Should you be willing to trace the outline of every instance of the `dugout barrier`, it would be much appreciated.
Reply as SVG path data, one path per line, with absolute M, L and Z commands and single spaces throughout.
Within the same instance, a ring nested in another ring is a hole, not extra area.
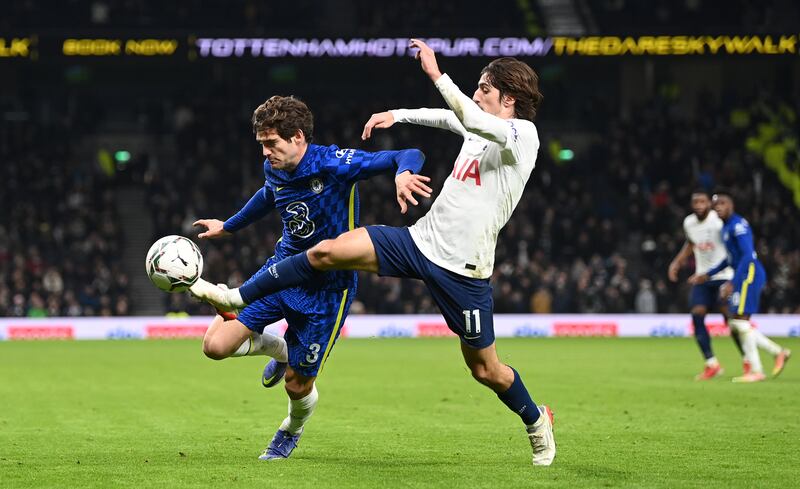
M 212 316 L 196 316 L 181 318 L 150 317 L 64 318 L 0 318 L 0 340 L 73 339 L 141 339 L 202 337 Z M 684 337 L 693 335 L 691 320 L 689 314 L 639 315 L 635 314 L 615 315 L 565 315 L 499 314 L 494 317 L 496 337 L 568 337 L 573 336 L 618 337 Z M 391 337 L 439 337 L 452 335 L 440 315 L 353 315 L 346 320 L 341 333 L 343 337 L 364 338 Z M 800 315 L 757 315 L 753 317 L 753 324 L 768 336 L 783 337 L 800 337 Z M 720 315 L 709 315 L 707 325 L 713 336 L 724 336 L 730 333 Z M 287 324 L 282 321 L 267 327 L 271 332 L 282 334 Z

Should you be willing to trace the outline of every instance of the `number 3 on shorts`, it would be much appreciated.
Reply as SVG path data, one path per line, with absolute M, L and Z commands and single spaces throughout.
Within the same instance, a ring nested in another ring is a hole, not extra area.
M 320 345 L 316 343 L 314 343 L 309 346 L 310 353 L 306 355 L 305 360 L 310 364 L 316 363 L 319 357 Z

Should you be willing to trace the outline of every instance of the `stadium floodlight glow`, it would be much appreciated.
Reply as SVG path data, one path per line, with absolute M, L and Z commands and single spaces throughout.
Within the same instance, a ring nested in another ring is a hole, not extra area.
M 131 157 L 131 153 L 125 150 L 120 150 L 115 152 L 114 157 L 117 162 L 125 163 L 129 161 Z
M 574 152 L 570 149 L 561 149 L 558 154 L 560 160 L 567 161 L 571 161 L 574 157 Z

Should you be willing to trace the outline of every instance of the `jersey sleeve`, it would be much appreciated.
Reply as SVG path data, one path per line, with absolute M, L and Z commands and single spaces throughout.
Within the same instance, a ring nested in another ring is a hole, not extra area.
M 245 227 L 262 218 L 275 208 L 274 194 L 264 186 L 256 192 L 242 208 L 234 215 L 225 221 L 223 228 L 227 231 L 233 233 Z
M 692 243 L 692 242 L 689 235 L 689 221 L 691 216 L 687 216 L 684 220 L 682 225 L 685 238 L 687 242 Z
M 536 129 L 532 122 L 519 119 L 503 119 L 481 110 L 473 100 L 461 92 L 447 74 L 444 74 L 434 83 L 453 112 L 467 131 L 500 145 L 502 162 L 506 164 L 513 164 L 523 162 L 535 162 L 540 143 Z
M 417 174 L 422 168 L 425 157 L 421 150 L 415 149 L 407 149 L 403 150 L 370 152 L 354 149 L 332 149 L 322 163 L 322 170 L 333 175 L 341 181 L 350 181 L 366 179 L 378 174 L 394 169 L 397 175 L 407 170 Z
M 408 123 L 448 130 L 464 137 L 467 132 L 464 126 L 452 110 L 443 109 L 420 108 L 418 109 L 395 109 L 390 111 L 397 123 Z

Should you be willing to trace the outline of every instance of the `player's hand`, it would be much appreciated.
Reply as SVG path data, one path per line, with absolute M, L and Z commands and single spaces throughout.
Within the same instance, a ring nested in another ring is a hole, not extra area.
M 677 262 L 673 262 L 669 264 L 668 272 L 668 276 L 669 280 L 673 282 L 677 282 L 678 280 L 678 275 L 680 270 L 680 266 Z
M 720 288 L 720 295 L 721 299 L 727 299 L 732 294 L 733 290 L 733 286 L 732 282 L 725 282 Z
M 432 190 L 425 182 L 430 182 L 430 178 L 422 175 L 413 174 L 409 171 L 405 171 L 395 177 L 396 188 L 397 192 L 397 201 L 403 214 L 407 213 L 407 206 L 406 201 L 415 206 L 418 205 L 418 201 L 413 197 L 415 193 L 423 197 L 430 198 Z
M 361 136 L 362 140 L 370 139 L 373 128 L 390 128 L 395 122 L 394 116 L 389 111 L 375 114 L 372 115 L 365 125 Z
M 206 231 L 198 234 L 198 238 L 206 238 L 213 239 L 228 236 L 232 234 L 224 230 L 223 221 L 215 219 L 201 219 L 194 222 L 192 226 L 202 226 L 206 228 Z
M 689 284 L 694 285 L 699 285 L 704 283 L 709 279 L 708 275 L 704 274 L 693 274 L 693 275 L 689 277 L 688 282 Z
M 414 58 L 420 60 L 423 71 L 435 82 L 442 76 L 437 63 L 434 51 L 423 41 L 416 39 L 411 39 L 408 47 L 419 49 Z

